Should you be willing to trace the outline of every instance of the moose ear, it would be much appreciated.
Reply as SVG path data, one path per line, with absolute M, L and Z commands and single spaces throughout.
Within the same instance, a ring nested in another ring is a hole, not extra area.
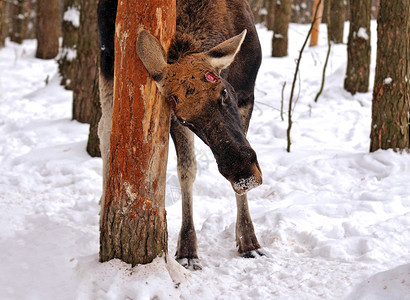
M 147 31 L 143 29 L 139 34 L 137 39 L 136 46 L 136 51 L 139 57 L 150 75 L 157 83 L 161 81 L 164 75 L 167 65 L 166 59 L 166 55 L 165 51 L 160 43 L 157 38 L 156 38 Z
M 216 46 L 205 53 L 207 56 L 209 61 L 213 67 L 220 71 L 228 67 L 233 61 L 237 53 L 238 53 L 247 33 L 246 28 L 242 33 L 227 40 Z

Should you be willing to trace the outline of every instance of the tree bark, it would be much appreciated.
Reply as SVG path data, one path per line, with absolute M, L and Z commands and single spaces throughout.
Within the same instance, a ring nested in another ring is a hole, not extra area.
M 344 88 L 352 94 L 359 92 L 363 93 L 368 91 L 369 84 L 370 64 L 371 47 L 370 42 L 370 26 L 371 4 L 371 0 L 350 0 L 350 26 L 347 51 L 348 51 L 347 71 L 344 84 Z
M 59 12 L 59 4 L 58 0 L 37 0 L 37 11 L 36 28 L 37 48 L 35 57 L 43 59 L 51 59 L 56 57 L 58 53 L 59 49 L 59 29 L 60 25 Z
M 320 25 L 322 21 L 323 10 L 324 4 L 324 0 L 314 0 L 312 14 L 312 20 L 313 25 L 310 42 L 310 46 L 314 46 L 318 45 L 319 31 Z
M 292 0 L 281 0 L 280 2 L 276 0 L 274 11 L 275 12 L 274 21 L 272 44 L 272 57 L 283 57 L 288 55 L 288 30 L 290 18 L 292 4 Z
M 98 125 L 102 115 L 101 105 L 100 101 L 99 94 L 98 72 L 96 72 L 92 89 L 91 113 L 90 114 L 90 126 L 88 139 L 87 146 L 87 151 L 91 157 L 101 157 L 100 144 L 100 140 L 98 134 Z M 97 67 L 99 63 L 97 59 Z
M 274 0 L 265 0 L 266 8 L 267 9 L 266 24 L 268 30 L 274 30 L 275 11 L 275 3 L 278 1 Z
M 395 1 L 381 1 L 378 19 L 378 31 L 377 52 L 375 80 L 373 92 L 372 113 L 372 122 L 370 138 L 371 139 L 370 148 L 371 152 L 381 149 L 392 149 L 397 150 L 408 149 L 410 141 L 409 136 L 410 85 L 409 81 L 410 77 L 410 2 L 407 0 L 399 0 Z
M 97 63 L 99 46 L 98 41 L 97 8 L 98 0 L 81 0 L 80 11 L 80 25 L 78 34 L 77 55 L 75 63 L 75 79 L 73 87 L 73 111 L 72 113 L 73 119 L 83 123 L 90 123 L 90 119 L 93 95 L 93 85 L 98 72 Z
M 135 46 L 139 29 L 145 28 L 158 37 L 165 49 L 168 49 L 175 31 L 176 0 L 151 0 L 149 5 L 142 1 L 120 1 L 118 5 L 115 40 L 114 97 L 112 129 L 110 147 L 110 168 L 100 228 L 100 260 L 103 262 L 114 258 L 118 258 L 133 265 L 150 262 L 156 257 L 167 253 L 167 238 L 165 200 L 165 187 L 170 119 L 170 107 L 159 93 L 154 82 L 148 75 L 142 63 L 137 56 Z
M 62 50 L 60 56 L 58 60 L 59 74 L 61 75 L 61 80 L 60 84 L 64 86 L 67 90 L 72 90 L 73 86 L 75 67 L 76 50 L 77 46 L 78 38 L 79 21 L 80 9 L 79 0 L 64 0 L 63 10 L 62 29 Z
M 12 11 L 12 30 L 10 36 L 10 40 L 19 44 L 21 44 L 26 37 L 28 28 L 28 15 L 29 13 L 27 0 L 17 0 L 11 5 Z
M 328 25 L 329 35 L 330 40 L 335 43 L 339 44 L 343 43 L 344 29 L 344 24 L 346 17 L 346 5 L 344 0 L 335 0 L 331 1 L 327 11 L 329 12 L 328 17 L 330 21 Z
M 6 15 L 6 3 L 2 1 L 0 1 L 0 48 L 4 47 L 5 45 L 5 40 L 8 34 L 8 25 Z

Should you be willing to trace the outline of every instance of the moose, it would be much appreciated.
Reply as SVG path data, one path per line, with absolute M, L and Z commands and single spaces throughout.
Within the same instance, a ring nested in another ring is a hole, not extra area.
M 167 54 L 158 40 L 144 29 L 139 33 L 136 45 L 136 52 L 161 93 L 171 107 L 171 124 L 170 131 L 177 154 L 177 166 L 182 198 L 182 224 L 179 235 L 176 256 L 177 261 L 186 268 L 197 270 L 202 269 L 197 252 L 197 240 L 193 219 L 193 185 L 196 175 L 197 165 L 194 150 L 194 134 L 209 146 L 216 160 L 219 172 L 230 182 L 235 193 L 237 205 L 236 240 L 239 254 L 247 259 L 265 255 L 256 237 L 247 202 L 247 191 L 262 184 L 262 174 L 255 151 L 251 147 L 246 137 L 254 103 L 254 90 L 256 77 L 261 63 L 261 49 L 248 1 L 244 0 L 177 0 L 177 10 L 176 31 Z M 100 0 L 98 7 L 98 22 L 100 45 L 100 91 L 102 114 L 99 126 L 99 132 L 103 162 L 103 191 L 107 183 L 113 95 L 114 61 L 114 37 L 117 0 Z

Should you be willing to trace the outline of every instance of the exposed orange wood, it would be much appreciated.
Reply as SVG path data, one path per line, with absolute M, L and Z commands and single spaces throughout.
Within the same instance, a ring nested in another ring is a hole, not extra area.
M 312 14 L 312 23 L 314 22 L 313 28 L 311 33 L 310 46 L 314 46 L 318 45 L 319 29 L 322 19 L 323 14 L 324 0 L 314 0 Z M 315 17 L 316 14 L 316 19 Z

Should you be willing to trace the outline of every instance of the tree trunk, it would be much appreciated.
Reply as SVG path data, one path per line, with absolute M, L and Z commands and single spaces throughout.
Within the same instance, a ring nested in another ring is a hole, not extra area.
M 78 39 L 78 31 L 80 20 L 80 9 L 79 0 L 64 0 L 63 10 L 62 29 L 62 50 L 59 59 L 58 58 L 59 73 L 61 76 L 61 80 L 60 84 L 64 86 L 67 90 L 72 90 L 73 86 L 75 67 L 76 50 Z
M 27 0 L 17 0 L 11 5 L 12 11 L 12 30 L 10 36 L 10 40 L 17 43 L 21 44 L 26 37 L 27 32 L 28 20 L 28 15 L 29 13 Z
M 275 3 L 278 1 L 274 0 L 265 0 L 266 7 L 267 11 L 266 21 L 267 29 L 270 30 L 274 30 L 275 11 Z
M 8 34 L 8 25 L 6 15 L 6 3 L 2 1 L 0 1 L 0 48 L 4 47 L 5 45 L 5 40 Z
M 292 10 L 291 17 L 291 22 L 303 24 L 307 24 L 312 22 L 311 21 L 312 15 L 311 16 L 313 0 L 293 0 Z
M 329 15 L 328 17 L 330 21 L 328 27 L 329 33 L 329 37 L 331 41 L 337 44 L 343 43 L 344 28 L 344 24 L 346 17 L 346 5 L 344 0 L 335 0 L 331 1 L 328 9 Z
M 290 18 L 292 4 L 292 0 L 281 0 L 276 2 L 274 10 L 275 14 L 274 19 L 274 26 L 273 30 L 274 32 L 272 40 L 272 57 L 282 57 L 288 55 L 288 29 Z
M 395 150 L 408 149 L 410 140 L 409 135 L 410 84 L 409 82 L 410 74 L 410 2 L 407 0 L 398 0 L 396 1 L 381 1 L 378 19 L 378 30 L 377 53 L 375 81 L 373 91 L 372 114 L 372 118 L 370 151 L 375 151 L 379 149 L 387 149 L 391 148 Z
M 370 61 L 371 50 L 370 39 L 370 26 L 371 4 L 371 0 L 350 0 L 350 28 L 347 49 L 348 53 L 347 70 L 344 84 L 344 88 L 352 94 L 359 92 L 367 92 L 369 85 Z
M 80 25 L 78 35 L 77 56 L 75 64 L 75 79 L 73 87 L 73 119 L 83 123 L 90 123 L 90 119 L 93 95 L 93 85 L 98 72 L 97 61 L 99 47 L 98 43 L 97 8 L 98 0 L 81 0 L 80 17 Z
M 59 4 L 58 0 L 37 0 L 37 11 L 36 28 L 37 48 L 35 57 L 43 59 L 51 59 L 56 57 L 58 53 L 59 49 L 59 29 L 60 25 L 59 12 Z
M 262 8 L 264 7 L 264 0 L 250 0 L 249 3 L 254 16 L 255 24 L 262 23 L 264 19 L 264 17 L 263 15 L 261 15 Z
M 165 188 L 170 118 L 170 107 L 160 95 L 153 80 L 149 77 L 142 63 L 136 55 L 135 45 L 139 28 L 144 28 L 156 35 L 167 50 L 175 30 L 176 0 L 151 0 L 149 5 L 142 1 L 119 1 L 118 6 L 115 41 L 114 101 L 110 153 L 110 164 L 105 201 L 102 211 L 100 233 L 100 260 L 103 262 L 114 258 L 118 258 L 133 265 L 151 262 L 155 257 L 167 253 L 167 238 L 165 200 Z
M 312 32 L 311 33 L 310 46 L 314 46 L 318 45 L 319 31 L 320 26 L 322 19 L 324 3 L 324 0 L 314 0 L 312 14 L 312 18 L 311 20 L 313 24 Z
M 101 157 L 100 144 L 98 133 L 98 125 L 102 115 L 101 105 L 99 97 L 99 93 L 98 72 L 96 72 L 93 85 L 92 92 L 91 110 L 90 117 L 90 126 L 88 139 L 87 146 L 87 151 L 91 157 Z M 97 59 L 97 67 L 99 63 Z

